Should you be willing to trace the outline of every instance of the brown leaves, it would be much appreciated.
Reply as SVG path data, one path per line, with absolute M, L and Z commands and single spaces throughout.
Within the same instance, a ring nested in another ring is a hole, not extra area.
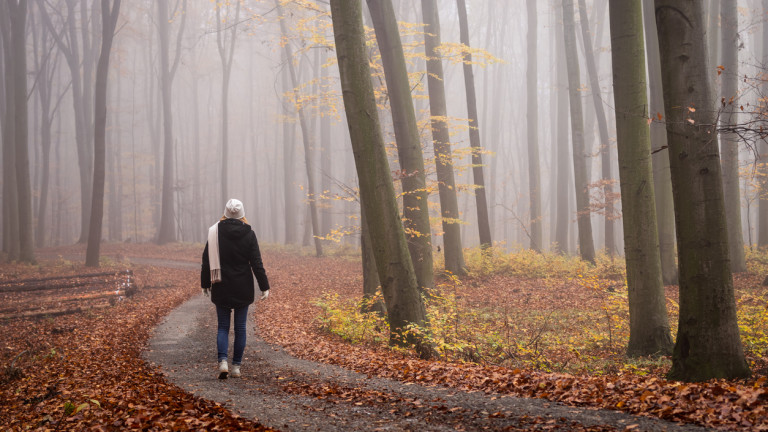
M 641 376 L 624 372 L 600 376 L 559 374 L 468 363 L 452 363 L 420 360 L 400 352 L 374 347 L 349 345 L 337 338 L 321 332 L 312 319 L 310 301 L 324 291 L 337 292 L 344 296 L 359 296 L 361 285 L 358 264 L 326 258 L 307 260 L 284 255 L 269 254 L 272 266 L 270 276 L 275 286 L 285 290 L 256 315 L 264 339 L 285 346 L 289 352 L 299 357 L 339 365 L 368 375 L 394 379 L 409 383 L 446 386 L 456 389 L 546 399 L 573 405 L 616 409 L 676 421 L 701 424 L 710 427 L 743 428 L 759 430 L 768 428 L 768 388 L 764 376 L 749 385 L 736 382 L 718 381 L 694 384 L 683 384 L 655 376 Z M 520 293 L 512 294 L 510 287 L 520 286 L 521 280 L 513 278 L 494 276 L 482 280 L 476 288 L 464 289 L 461 294 L 480 304 L 494 298 L 496 302 L 509 300 L 524 302 L 525 307 L 534 308 L 533 302 L 550 304 L 567 303 L 570 294 L 562 291 L 557 299 L 543 296 L 546 291 L 539 289 L 539 295 L 528 298 Z M 475 285 L 470 280 L 465 286 Z
M 141 352 L 154 325 L 174 307 L 197 292 L 197 272 L 143 267 L 136 269 L 136 277 L 144 286 L 155 287 L 139 291 L 133 298 L 103 310 L 86 309 L 81 313 L 42 320 L 20 320 L 3 323 L 3 330 L 0 334 L 0 362 L 7 364 L 21 352 L 28 351 L 16 360 L 15 365 L 21 372 L 14 376 L 8 375 L 0 379 L 0 425 L 3 430 L 39 429 L 44 430 L 103 430 L 126 429 L 161 430 L 266 430 L 260 425 L 237 417 L 218 404 L 197 398 L 166 382 L 160 373 L 141 359 Z M 20 266 L 13 269 L 13 276 L 5 268 L 0 280 L 19 279 L 36 276 L 38 268 Z M 42 273 L 84 272 L 83 266 L 65 267 L 42 263 Z M 133 248 L 151 249 L 153 254 L 169 256 L 175 246 L 164 250 L 153 246 L 141 245 Z

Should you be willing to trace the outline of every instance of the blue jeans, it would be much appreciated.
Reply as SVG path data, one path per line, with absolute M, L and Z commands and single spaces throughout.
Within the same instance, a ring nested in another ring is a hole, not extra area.
M 246 328 L 248 313 L 248 306 L 234 309 L 234 332 L 235 334 L 234 342 L 233 365 L 239 365 L 242 363 L 242 358 L 246 343 Z M 217 343 L 218 361 L 227 360 L 228 356 L 228 340 L 230 324 L 230 313 L 233 309 L 217 306 L 216 307 L 218 322 Z

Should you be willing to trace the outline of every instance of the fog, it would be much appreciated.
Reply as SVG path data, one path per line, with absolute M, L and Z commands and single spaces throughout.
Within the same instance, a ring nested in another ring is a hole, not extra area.
M 237 198 L 244 202 L 246 216 L 262 243 L 312 244 L 312 236 L 323 237 L 325 242 L 359 243 L 360 209 L 356 194 L 357 178 L 343 110 L 329 8 L 324 1 L 271 1 L 134 0 L 122 2 L 109 62 L 106 135 L 106 175 L 103 240 L 113 242 L 204 242 L 208 226 L 220 218 L 228 198 Z M 93 163 L 94 83 L 101 38 L 100 2 L 68 0 L 29 0 L 26 27 L 28 142 L 35 243 L 38 247 L 76 243 L 87 236 Z M 484 171 L 492 239 L 497 246 L 513 251 L 529 247 L 531 222 L 528 147 L 530 106 L 526 97 L 528 22 L 524 0 L 467 0 L 467 4 Z M 558 211 L 568 217 L 567 245 L 561 248 L 574 254 L 578 245 L 572 163 L 566 172 L 557 169 L 558 155 L 562 155 L 562 127 L 570 139 L 569 117 L 558 106 L 568 101 L 562 38 L 561 1 L 538 1 L 537 5 L 536 84 L 543 250 L 552 248 Z M 576 13 L 577 44 L 588 168 L 595 248 L 606 248 L 604 184 L 619 192 L 607 0 L 585 1 L 599 89 L 590 84 L 578 9 Z M 474 194 L 466 96 L 460 51 L 458 11 L 454 0 L 438 0 L 449 121 L 464 248 L 480 245 Z M 393 0 L 406 53 L 428 176 L 434 248 L 442 244 L 434 158 L 430 130 L 420 1 Z M 760 3 L 743 0 L 740 5 L 740 74 L 755 76 L 760 65 Z M 390 166 L 396 180 L 399 168 L 384 79 L 370 18 L 366 9 L 370 53 L 385 138 L 389 144 Z M 756 207 L 743 195 L 742 227 L 748 244 L 754 241 Z M 620 203 L 616 195 L 612 214 L 616 253 L 623 253 Z M 601 145 L 594 92 L 606 113 L 608 146 Z M 568 178 L 568 199 L 557 202 L 556 174 Z M 604 182 L 602 150 L 610 152 L 611 176 Z M 740 163 L 747 170 L 755 157 L 745 145 Z M 309 203 L 317 205 L 318 224 L 313 230 Z M 160 235 L 164 212 L 169 232 Z M 3 203 L 9 198 L 4 174 Z M 171 105 L 164 115 L 164 92 Z M 168 19 L 162 18 L 162 4 L 167 4 Z M 163 58 L 163 42 L 167 43 L 167 66 Z M 12 57 L 3 55 L 0 65 L 6 66 Z M 5 32 L 2 51 L 8 55 Z M 306 119 L 300 123 L 299 107 Z

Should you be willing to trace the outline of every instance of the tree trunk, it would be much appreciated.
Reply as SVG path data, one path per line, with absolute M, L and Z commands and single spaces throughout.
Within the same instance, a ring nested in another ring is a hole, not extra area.
M 380 283 L 375 258 L 371 244 L 370 234 L 362 203 L 361 205 L 361 235 L 360 239 L 363 280 L 363 296 L 366 301 L 364 305 L 363 312 L 375 311 L 384 316 L 386 315 L 386 309 L 381 299 L 373 301 L 379 289 Z
M 568 82 L 574 172 L 577 210 L 578 232 L 580 256 L 586 261 L 595 263 L 595 254 L 590 216 L 590 209 L 586 160 L 588 156 L 585 152 L 584 145 L 584 129 L 581 97 L 578 90 L 580 85 L 579 76 L 579 68 L 576 50 L 576 37 L 574 19 L 574 9 L 573 0 L 562 0 L 566 62 L 568 73 Z
M 425 52 L 427 57 L 427 77 L 431 120 L 431 125 L 434 148 L 440 203 L 444 242 L 445 270 L 455 274 L 462 275 L 466 273 L 460 231 L 460 220 L 453 168 L 453 162 L 450 139 L 447 122 L 447 112 L 442 61 L 436 49 L 441 45 L 439 19 L 436 0 L 421 0 L 424 25 Z
M 405 334 L 404 330 L 412 323 L 424 327 L 426 320 L 425 308 L 420 294 L 394 192 L 394 187 L 381 132 L 377 109 L 370 77 L 370 70 L 366 53 L 360 0 L 331 0 L 331 10 L 343 98 L 359 181 L 361 201 L 367 218 L 372 248 L 377 266 L 388 313 L 392 342 L 399 345 L 415 344 L 424 358 L 432 354 L 432 349 L 412 333 Z
M 537 28 L 537 21 L 536 0 L 526 0 L 528 25 L 527 44 L 526 94 L 527 102 L 526 106 L 527 124 L 528 171 L 529 185 L 530 225 L 530 248 L 538 252 L 542 251 L 542 237 L 541 188 L 539 161 L 538 130 L 538 91 L 537 42 L 538 35 Z
M 223 77 L 222 80 L 222 132 L 221 175 L 221 201 L 225 202 L 229 199 L 228 172 L 229 147 L 228 134 L 229 118 L 228 113 L 229 103 L 228 99 L 229 95 L 229 86 L 233 59 L 237 33 L 237 26 L 239 18 L 241 2 L 237 1 L 234 24 L 226 24 L 228 28 L 222 28 L 225 24 L 220 17 L 222 5 L 217 4 L 216 8 L 217 28 L 217 46 L 222 66 Z M 224 39 L 227 31 L 230 32 L 229 47 Z M 229 23 L 228 15 L 229 7 L 229 3 L 226 3 L 227 13 L 225 20 Z
M 614 104 L 616 112 L 617 141 L 628 289 L 629 293 L 630 333 L 627 354 L 631 356 L 666 355 L 670 353 L 673 346 L 666 309 L 657 234 L 650 142 L 650 130 L 645 118 L 648 110 L 641 0 L 620 0 L 609 3 L 614 93 Z
M 659 49 L 654 10 L 653 0 L 643 0 L 643 13 L 645 41 L 647 49 L 647 59 L 649 82 L 650 107 L 649 114 L 652 120 L 650 127 L 652 154 L 653 172 L 657 225 L 659 234 L 659 245 L 663 280 L 664 284 L 678 284 L 678 274 L 675 253 L 675 232 L 674 209 L 666 131 L 666 127 L 664 123 L 658 120 L 660 115 L 662 120 L 666 118 L 664 109 L 663 92 L 661 81 L 661 68 L 659 56 Z
M 588 17 L 585 0 L 578 0 L 579 15 L 581 23 L 581 30 L 584 47 L 586 64 L 598 126 L 600 141 L 600 149 L 602 165 L 603 192 L 605 201 L 604 231 L 606 252 L 610 255 L 614 255 L 617 250 L 615 236 L 614 222 L 613 187 L 611 183 L 613 175 L 611 171 L 610 145 L 608 131 L 608 124 L 602 98 L 596 63 L 593 49 Z
M 391 0 L 368 0 L 369 7 L 384 70 L 398 152 L 403 193 L 403 221 L 408 237 L 408 245 L 419 287 L 423 288 L 434 288 L 434 273 L 428 203 L 429 196 L 426 186 L 425 168 L 419 133 L 401 41 Z
M 20 249 L 18 199 L 17 177 L 15 160 L 16 146 L 16 124 L 15 115 L 16 105 L 15 98 L 16 86 L 14 80 L 14 62 L 12 50 L 11 25 L 12 27 L 11 2 L 0 2 L 0 29 L 2 36 L 3 49 L 4 87 L 5 92 L 4 103 L 4 117 L 2 133 L 3 157 L 3 249 L 10 261 L 18 260 Z
M 746 271 L 744 244 L 741 221 L 741 197 L 739 183 L 739 140 L 738 134 L 724 131 L 720 134 L 722 142 L 722 163 L 723 183 L 731 267 L 732 272 L 742 272 Z M 722 128 L 738 124 L 738 55 L 740 39 L 738 32 L 738 21 L 736 0 L 721 1 L 721 18 L 722 64 L 724 68 L 722 75 L 722 98 L 725 102 L 720 119 Z
M 321 195 L 330 194 L 332 187 L 331 179 L 333 174 L 332 165 L 331 117 L 324 115 L 319 118 L 320 126 L 320 141 L 321 145 L 320 164 L 321 173 L 320 180 L 320 185 Z M 326 197 L 322 213 L 322 221 L 320 231 L 323 236 L 328 236 L 333 229 L 334 200 Z M 329 67 L 321 67 L 321 84 L 324 85 L 328 82 Z M 321 50 L 320 64 L 323 65 L 327 62 L 327 55 L 326 50 Z
M 472 169 L 475 188 L 474 190 L 480 243 L 482 249 L 492 246 L 492 239 L 490 229 L 484 177 L 481 145 L 475 86 L 471 54 L 468 50 L 464 55 L 463 62 L 463 69 L 469 121 L 469 137 L 472 150 Z M 533 174 L 529 174 L 536 177 L 536 189 L 532 188 L 531 207 L 532 243 L 534 249 L 541 249 L 541 211 L 538 181 L 538 145 L 534 141 L 535 161 L 535 168 L 530 161 L 529 166 Z M 457 4 L 460 27 L 460 38 L 463 45 L 470 47 L 467 12 L 465 0 L 457 0 Z M 532 145 L 529 139 L 529 160 Z M 538 239 L 535 234 L 538 228 Z M 529 110 L 529 114 L 533 111 Z
M 768 246 L 768 144 L 765 140 L 758 141 L 758 171 L 761 175 L 760 177 L 758 221 L 758 240 L 757 245 L 760 249 Z M 768 65 L 768 21 L 763 21 L 762 26 L 762 65 Z M 768 80 L 763 80 L 760 93 L 762 97 L 768 96 Z M 763 16 L 768 16 L 768 3 L 763 2 L 762 7 Z M 762 102 L 763 110 L 768 104 L 767 102 Z
M 554 150 L 557 156 L 555 175 L 556 200 L 557 204 L 554 243 L 554 249 L 559 253 L 567 254 L 569 250 L 569 228 L 570 224 L 569 211 L 569 181 L 572 177 L 571 168 L 569 164 L 568 119 L 569 119 L 567 69 L 563 61 L 565 55 L 563 27 L 558 23 L 562 22 L 562 8 L 554 5 L 556 18 L 555 33 L 555 49 L 556 65 L 555 81 L 557 96 L 556 123 L 556 143 Z
M 109 60 L 116 24 L 119 14 L 121 0 L 115 0 L 110 8 L 110 0 L 101 0 L 102 22 L 102 37 L 101 50 L 98 62 L 96 74 L 94 108 L 94 171 L 91 222 L 86 253 L 86 266 L 99 267 L 100 246 L 102 234 L 102 225 L 105 177 L 105 160 L 107 109 L 106 102 Z
M 283 101 L 283 116 L 284 116 L 282 133 L 283 137 L 283 178 L 284 198 L 285 244 L 296 244 L 298 240 L 297 233 L 297 227 L 295 189 L 295 171 L 294 167 L 295 151 L 295 125 L 292 120 L 293 116 L 293 111 L 287 102 Z M 292 87 L 288 73 L 288 68 L 284 65 L 281 80 L 284 92 L 289 91 Z M 283 51 L 283 62 L 286 64 L 291 61 L 284 49 Z
M 672 181 L 675 208 L 679 257 L 680 299 L 679 323 L 670 378 L 687 381 L 700 381 L 715 378 L 740 378 L 751 375 L 740 340 L 728 247 L 720 161 L 714 125 L 715 117 L 711 110 L 713 93 L 710 87 L 702 4 L 695 0 L 656 0 L 656 19 L 659 38 Z
M 14 95 L 15 108 L 14 112 L 15 134 L 15 164 L 18 207 L 19 253 L 19 260 L 23 262 L 35 263 L 34 250 L 33 223 L 28 136 L 27 66 L 26 57 L 26 34 L 27 0 L 12 0 L 9 5 L 11 20 L 10 31 L 11 41 L 13 80 L 15 88 Z

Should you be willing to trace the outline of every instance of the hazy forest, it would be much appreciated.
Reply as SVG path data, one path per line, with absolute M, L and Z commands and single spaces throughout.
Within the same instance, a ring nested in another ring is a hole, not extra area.
M 1 392 L 0 426 L 77 430 L 111 423 L 112 428 L 300 430 L 375 429 L 349 407 L 366 406 L 381 423 L 403 430 L 412 416 L 437 430 L 442 428 L 530 430 L 549 425 L 564 430 L 666 430 L 680 425 L 768 431 L 768 5 L 761 0 L 1 0 L 0 5 L 0 129 L 2 136 L 2 249 L 0 257 Z M 621 411 L 626 419 L 595 419 L 508 408 L 473 408 L 471 398 L 453 407 L 425 396 L 416 399 L 378 389 L 287 379 L 262 384 L 287 397 L 310 396 L 327 414 L 260 416 L 195 389 L 199 383 L 153 369 L 152 331 L 164 317 L 199 300 L 198 269 L 209 226 L 218 221 L 229 198 L 240 199 L 262 249 L 274 296 L 253 306 L 257 342 L 281 347 L 292 356 L 398 382 L 555 401 L 570 406 Z M 101 372 L 104 385 L 94 386 L 83 372 L 99 361 L 111 364 Z

